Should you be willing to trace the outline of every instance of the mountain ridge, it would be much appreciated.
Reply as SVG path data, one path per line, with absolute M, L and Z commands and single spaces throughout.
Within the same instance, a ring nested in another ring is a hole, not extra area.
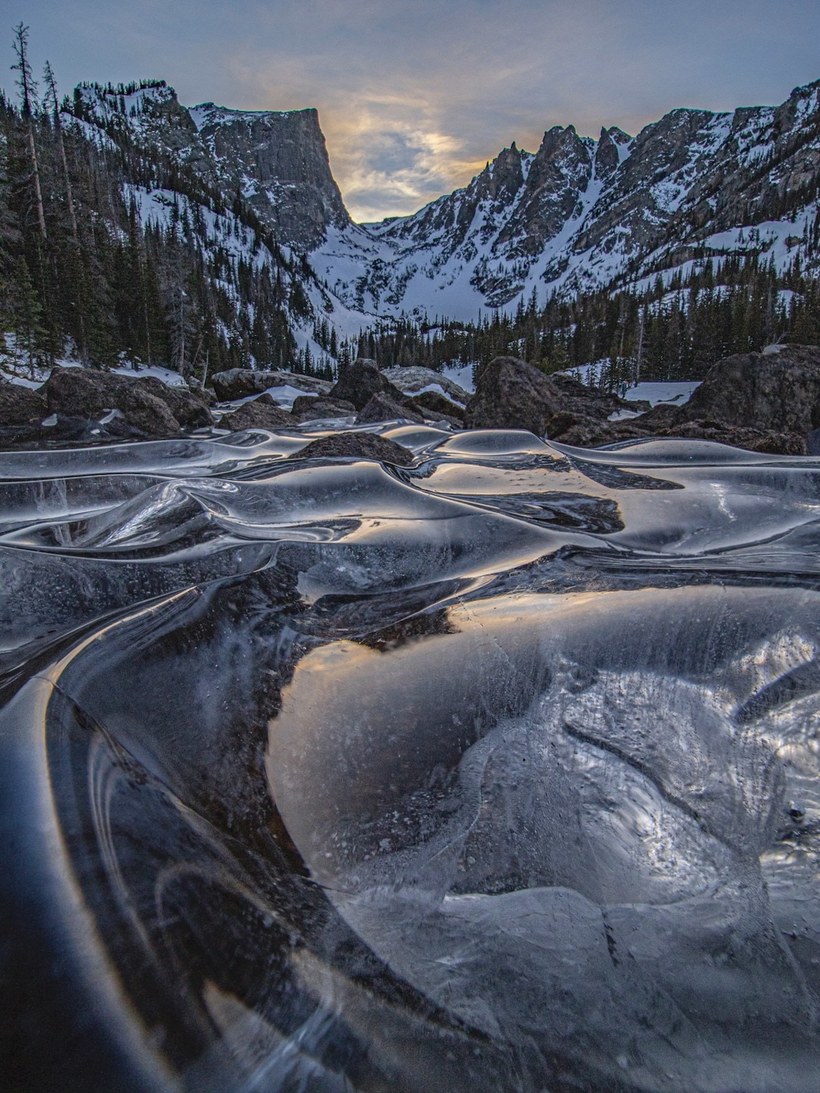
M 0 319 L 30 360 L 73 352 L 82 360 L 110 363 L 122 356 L 207 376 L 208 369 L 242 367 L 336 370 L 358 352 L 397 364 L 443 361 L 449 351 L 465 363 L 499 350 L 546 362 L 578 364 L 631 355 L 640 368 L 646 340 L 657 343 L 664 374 L 701 368 L 711 354 L 753 350 L 785 332 L 809 343 L 820 336 L 815 298 L 820 275 L 820 80 L 795 89 L 782 104 L 717 112 L 678 107 L 632 136 L 615 126 L 603 127 L 597 138 L 579 135 L 573 125 L 550 127 L 533 153 L 510 142 L 470 182 L 407 216 L 356 225 L 344 205 L 315 109 L 247 111 L 205 103 L 186 108 L 165 81 L 79 86 L 57 115 L 41 106 L 30 119 L 4 100 L 0 136 L 0 276 L 7 298 Z M 46 207 L 32 185 L 31 144 L 40 145 Z M 505 328 L 487 332 L 488 317 L 503 317 Z M 441 331 L 441 343 L 429 354 L 430 329 Z

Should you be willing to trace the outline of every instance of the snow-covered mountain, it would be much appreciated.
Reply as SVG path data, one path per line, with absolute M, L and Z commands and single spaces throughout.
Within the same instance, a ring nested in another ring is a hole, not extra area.
M 820 172 L 820 82 L 796 90 L 780 108 L 744 108 L 728 114 L 678 108 L 644 129 L 633 139 L 617 128 L 603 129 L 597 141 L 577 134 L 573 126 L 550 128 L 535 155 L 511 144 L 466 187 L 438 200 L 416 214 L 365 228 L 328 224 L 325 241 L 310 255 L 312 264 L 338 297 L 354 308 L 386 314 L 409 313 L 474 318 L 479 309 L 510 306 L 535 291 L 542 302 L 554 291 L 567 298 L 593 289 L 645 285 L 660 273 L 667 278 L 696 259 L 757 253 L 783 271 L 797 259 L 805 266 L 817 262 L 809 235 L 816 231 Z
M 86 124 L 112 137 L 134 144 L 152 156 L 168 159 L 229 199 L 239 195 L 274 234 L 278 242 L 302 252 L 318 245 L 328 227 L 346 228 L 351 222 L 330 169 L 325 142 L 315 108 L 282 112 L 234 110 L 205 103 L 188 109 L 179 103 L 174 89 L 160 82 L 125 94 L 89 85 L 79 87 L 73 105 Z
M 676 109 L 632 137 L 616 128 L 603 129 L 597 140 L 578 134 L 573 126 L 550 128 L 536 153 L 507 147 L 465 188 L 443 197 L 414 214 L 372 226 L 352 223 L 330 170 L 316 111 L 254 112 L 231 110 L 208 103 L 186 109 L 173 90 L 161 84 L 126 94 L 84 86 L 75 93 L 74 113 L 90 136 L 134 145 L 175 169 L 180 190 L 193 182 L 251 209 L 279 245 L 300 258 L 311 308 L 345 334 L 380 317 L 415 316 L 474 319 L 482 308 L 512 308 L 536 295 L 541 303 L 555 292 L 567 299 L 598 288 L 646 287 L 711 256 L 718 271 L 725 256 L 756 254 L 782 271 L 799 262 L 803 270 L 818 269 L 818 182 L 820 178 L 820 81 L 795 90 L 782 106 L 742 108 L 730 113 Z M 151 202 L 142 195 L 141 216 L 151 217 Z

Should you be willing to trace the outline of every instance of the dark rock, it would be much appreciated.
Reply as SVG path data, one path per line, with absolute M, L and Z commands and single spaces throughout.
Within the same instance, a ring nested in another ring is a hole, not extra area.
M 320 394 L 327 394 L 331 386 L 330 382 L 318 378 L 279 370 L 267 371 L 257 371 L 249 369 L 231 369 L 211 375 L 210 381 L 219 401 L 231 401 L 260 394 L 272 387 L 289 385 L 307 391 L 314 391 Z
M 210 381 L 218 400 L 223 401 L 231 401 L 242 398 L 246 398 L 263 393 L 269 387 L 283 385 L 286 381 L 282 372 L 261 372 L 248 369 L 238 369 L 238 368 L 216 373 L 212 376 Z
M 525 429 L 544 437 L 552 417 L 563 408 L 563 397 L 558 387 L 537 368 L 515 357 L 497 357 L 481 368 L 478 374 L 475 393 L 468 402 L 465 413 L 465 425 L 476 428 Z
M 255 428 L 274 429 L 286 426 L 292 426 L 296 423 L 294 418 L 291 414 L 279 407 L 270 395 L 264 394 L 257 398 L 243 404 L 235 410 L 223 415 L 219 421 L 219 427 L 237 431 Z
M 562 395 L 561 405 L 563 410 L 585 416 L 605 420 L 612 414 L 625 410 L 636 411 L 636 405 L 611 393 L 596 388 L 584 385 L 573 377 L 558 372 L 548 377 Z M 649 409 L 649 404 L 645 403 L 644 408 Z
M 214 391 L 210 386 L 206 387 L 201 381 L 192 376 L 187 378 L 187 389 L 201 403 L 209 408 L 216 404 L 218 400 Z
M 40 419 L 47 415 L 47 405 L 46 400 L 42 394 L 21 385 L 7 382 L 3 380 L 0 383 L 0 426 L 21 426 Z
M 298 397 L 293 401 L 292 415 L 300 421 L 304 421 L 345 416 L 355 414 L 356 408 L 352 403 L 341 399 L 321 396 L 316 397 L 307 395 Z
M 595 447 L 615 443 L 625 440 L 641 438 L 651 434 L 648 430 L 635 425 L 633 419 L 617 422 L 611 422 L 598 418 L 574 414 L 570 412 L 560 412 L 551 419 L 548 431 L 548 439 L 564 444 L 580 447 Z
M 394 398 L 388 393 L 377 393 L 372 396 L 356 417 L 356 424 L 363 424 L 400 419 L 423 423 L 425 416 L 413 406 L 413 400 L 400 396 L 398 400 Z
M 250 178 L 257 183 L 247 200 L 256 214 L 280 242 L 292 246 L 300 253 L 311 250 L 324 239 L 328 225 L 347 226 L 350 221 L 337 185 L 331 174 L 325 142 L 315 108 L 281 112 L 233 110 L 207 103 L 199 107 L 199 134 L 190 140 L 190 155 L 198 154 L 206 161 L 201 165 L 214 173 L 212 185 L 221 183 L 226 192 L 234 192 Z
M 415 398 L 422 392 L 429 388 L 437 388 L 440 393 L 463 408 L 469 398 L 469 394 L 465 389 L 445 375 L 428 368 L 416 365 L 385 368 L 382 374 L 392 383 L 408 396 Z
M 49 413 L 86 420 L 99 418 L 112 410 L 118 410 L 129 426 L 144 437 L 164 437 L 181 432 L 181 424 L 173 414 L 165 398 L 158 395 L 153 381 L 148 379 L 132 379 L 103 372 L 80 368 L 54 369 L 43 389 Z
M 400 404 L 404 396 L 379 370 L 375 361 L 359 358 L 345 369 L 329 393 L 332 398 L 345 400 L 353 404 L 357 410 L 362 410 L 374 395 L 385 394 Z
M 757 429 L 727 425 L 721 422 L 707 421 L 687 421 L 667 429 L 664 435 L 672 437 L 691 438 L 709 440 L 756 452 L 768 454 L 801 455 L 807 454 L 806 437 L 799 433 Z
M 166 403 L 172 414 L 184 429 L 193 429 L 207 427 L 213 425 L 213 419 L 205 399 L 199 392 L 195 392 L 183 387 L 170 387 L 154 377 L 145 377 L 138 380 L 142 388 Z
M 776 434 L 794 434 L 801 438 L 805 453 L 807 436 L 820 425 L 820 347 L 786 345 L 769 349 L 763 353 L 738 354 L 721 360 L 714 366 L 686 404 L 680 408 L 678 422 L 718 422 L 724 425 Z M 793 442 L 784 440 L 784 444 L 789 447 Z
M 635 425 L 657 435 L 662 435 L 680 420 L 680 408 L 667 403 L 654 406 L 650 410 L 631 421 Z
M 413 452 L 386 438 L 368 432 L 345 432 L 324 437 L 312 442 L 295 454 L 294 458 L 352 458 L 371 459 L 403 466 L 411 464 L 414 459 Z
M 452 422 L 463 426 L 465 411 L 462 407 L 452 402 L 440 393 L 432 391 L 427 391 L 413 395 L 413 403 L 428 417 L 444 418 Z

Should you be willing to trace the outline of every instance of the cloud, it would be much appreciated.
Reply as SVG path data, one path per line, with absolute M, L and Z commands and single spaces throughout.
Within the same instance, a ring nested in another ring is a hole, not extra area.
M 245 109 L 318 107 L 333 169 L 353 214 L 368 218 L 407 212 L 461 184 L 511 141 L 535 151 L 546 128 L 573 122 L 580 133 L 597 134 L 601 126 L 617 124 L 631 133 L 680 104 L 725 110 L 741 104 L 780 103 L 794 86 L 820 77 L 816 46 L 820 30 L 820 6 L 813 0 L 637 0 L 453 0 L 307 0 L 237 0 L 229 6 L 215 0 L 110 0 L 102 7 L 94 0 L 12 0 L 9 27 L 21 19 L 32 27 L 32 59 L 37 67 L 50 56 L 63 89 L 82 79 L 125 80 L 149 74 L 167 79 L 189 105 L 206 99 Z M 11 73 L 3 86 L 12 91 Z

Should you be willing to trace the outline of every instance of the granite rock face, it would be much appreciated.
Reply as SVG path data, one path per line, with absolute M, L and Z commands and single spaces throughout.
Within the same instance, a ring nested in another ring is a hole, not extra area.
M 325 140 L 319 125 L 318 112 L 312 108 L 284 112 L 264 111 L 255 112 L 234 110 L 208 103 L 191 108 L 190 115 L 197 122 L 199 138 L 205 145 L 225 187 L 240 189 L 262 222 L 274 232 L 278 241 L 304 252 L 323 240 L 328 224 L 344 227 L 350 223 L 339 189 L 331 174 Z

